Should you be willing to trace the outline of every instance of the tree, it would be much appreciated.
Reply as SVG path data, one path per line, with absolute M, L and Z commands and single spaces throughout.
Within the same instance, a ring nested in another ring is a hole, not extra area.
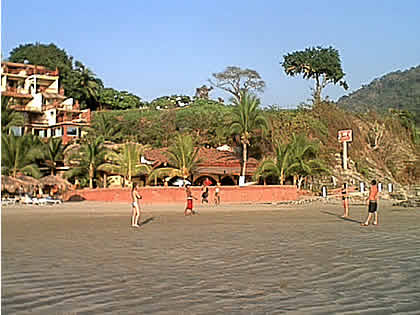
M 83 176 L 87 175 L 89 180 L 89 187 L 93 189 L 93 182 L 96 177 L 96 173 L 98 169 L 101 165 L 105 163 L 105 156 L 107 152 L 106 148 L 103 145 L 103 137 L 91 138 L 89 137 L 79 148 L 78 150 L 69 156 L 69 160 L 73 161 L 74 166 L 70 170 L 66 172 L 66 177 L 70 178 L 78 176 Z
M 298 181 L 298 185 L 299 189 L 304 178 L 308 176 L 312 176 L 316 174 L 325 172 L 328 173 L 328 168 L 324 165 L 323 161 L 318 158 L 319 148 L 318 144 L 315 142 L 311 142 L 304 134 L 300 134 L 297 136 L 293 133 L 292 138 L 290 145 L 291 155 L 290 153 L 291 164 L 289 167 L 290 174 L 295 176 Z
M 254 70 L 248 69 L 242 69 L 239 67 L 233 66 L 229 66 L 222 72 L 212 74 L 215 80 L 215 83 L 209 78 L 211 85 L 221 89 L 233 95 L 237 100 L 241 100 L 241 92 L 262 92 L 265 86 L 265 82 L 261 78 L 258 72 Z
M 34 177 L 40 177 L 40 171 L 35 162 L 36 159 L 39 155 L 37 148 L 39 144 L 32 135 L 18 136 L 2 134 L 2 144 L 1 149 L 2 153 L 1 162 L 2 174 L 16 177 L 17 173 L 22 173 L 30 175 Z
M 51 171 L 51 175 L 55 175 L 56 174 L 57 166 L 57 162 L 65 160 L 64 159 L 64 151 L 66 150 L 67 146 L 62 144 L 62 139 L 60 138 L 49 138 L 48 142 L 44 144 L 43 143 L 42 149 L 42 153 L 41 151 L 44 161 L 44 162 L 50 170 Z
M 275 158 L 268 158 L 263 160 L 258 167 L 255 176 L 257 180 L 261 177 L 266 178 L 270 176 L 277 178 L 280 184 L 283 185 L 286 177 L 290 175 L 290 167 L 292 163 L 291 152 L 291 148 L 290 144 L 283 144 L 278 141 L 275 151 Z
M 315 79 L 314 100 L 314 104 L 319 104 L 321 101 L 321 90 L 331 83 L 338 84 L 347 90 L 348 86 L 346 82 L 342 80 L 345 75 L 342 69 L 340 57 L 338 51 L 332 47 L 325 48 L 319 47 L 308 48 L 303 51 L 296 51 L 283 56 L 284 60 L 281 64 L 283 67 L 287 75 L 294 76 L 302 74 L 304 79 Z
M 198 149 L 195 148 L 192 137 L 189 135 L 185 135 L 177 134 L 174 145 L 171 145 L 166 153 L 169 159 L 169 163 L 173 167 L 168 167 L 160 168 L 156 169 L 150 173 L 149 178 L 149 182 L 154 178 L 163 177 L 161 176 L 176 177 L 174 176 L 182 177 L 184 180 L 190 177 L 197 166 L 199 162 L 198 155 Z
M 72 72 L 74 81 L 74 88 L 73 95 L 75 95 L 75 98 L 79 100 L 82 108 L 87 108 L 96 109 L 98 102 L 101 89 L 103 89 L 103 84 L 101 80 L 95 76 L 93 72 L 80 62 L 76 60 L 75 64 L 75 68 Z
M 73 64 L 73 58 L 67 54 L 65 50 L 58 48 L 54 43 L 46 44 L 34 43 L 36 44 L 27 44 L 21 45 L 15 48 L 10 52 L 9 61 L 13 62 L 22 63 L 28 62 L 29 64 L 45 66 L 47 68 L 52 70 L 58 68 L 60 78 L 60 82 L 63 87 L 67 95 L 73 97 L 73 95 L 67 94 L 67 92 L 73 88 L 70 84 L 70 78 L 72 74 Z
M 126 91 L 119 91 L 112 88 L 103 88 L 99 93 L 99 97 L 98 101 L 101 107 L 104 105 L 108 105 L 112 110 L 116 110 L 123 109 L 121 110 L 139 108 L 143 104 L 140 97 Z
M 241 175 L 245 176 L 246 172 L 247 156 L 247 148 L 250 144 L 250 140 L 253 132 L 257 129 L 265 130 L 268 128 L 268 124 L 267 120 L 263 114 L 259 109 L 260 102 L 257 97 L 246 92 L 242 91 L 240 95 L 240 98 L 234 99 L 233 120 L 230 126 L 232 132 L 240 135 L 243 149 L 243 165 Z
M 121 133 L 122 126 L 120 122 L 116 118 L 112 117 L 108 117 L 102 113 L 96 113 L 93 117 L 91 126 L 88 130 L 91 137 L 103 137 L 104 141 L 114 141 L 119 140 L 122 136 L 122 131 Z
M 131 182 L 133 176 L 137 176 L 143 174 L 147 174 L 151 171 L 151 167 L 149 165 L 141 163 L 141 156 L 143 155 L 144 151 L 148 147 L 140 144 L 134 143 L 125 143 L 120 150 L 116 151 L 112 151 L 107 154 L 106 159 L 111 163 L 105 163 L 98 167 L 98 170 L 100 170 L 116 174 L 123 176 L 126 181 Z
M 11 108 L 10 107 L 10 97 L 2 95 L 1 98 L 1 120 L 2 132 L 5 133 L 9 133 L 10 129 L 10 128 L 15 126 L 18 127 L 23 126 L 24 122 L 24 117 L 21 113 L 17 112 Z

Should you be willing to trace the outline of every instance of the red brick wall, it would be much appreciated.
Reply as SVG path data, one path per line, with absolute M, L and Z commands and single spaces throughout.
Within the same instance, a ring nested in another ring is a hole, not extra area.
M 220 190 L 222 203 L 267 202 L 272 202 L 288 200 L 297 200 L 298 194 L 296 186 L 291 185 L 273 186 L 249 186 L 245 187 L 231 186 L 222 186 Z M 140 187 L 140 193 L 143 197 L 143 204 L 150 204 L 185 203 L 186 195 L 183 188 L 171 187 Z M 73 191 L 66 194 L 65 199 L 73 195 L 79 195 L 87 200 L 92 201 L 121 202 L 130 202 L 130 188 L 101 188 L 99 189 L 85 189 Z M 191 187 L 193 196 L 201 200 L 201 187 Z M 213 203 L 215 186 L 209 188 L 209 202 Z

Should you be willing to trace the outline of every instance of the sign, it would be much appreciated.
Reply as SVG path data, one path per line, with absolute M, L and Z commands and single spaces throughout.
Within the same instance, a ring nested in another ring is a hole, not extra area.
M 352 130 L 339 130 L 338 133 L 338 141 L 341 143 L 347 142 L 351 142 L 352 140 Z

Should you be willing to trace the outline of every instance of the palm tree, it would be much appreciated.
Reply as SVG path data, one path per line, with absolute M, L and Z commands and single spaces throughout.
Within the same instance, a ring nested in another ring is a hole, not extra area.
M 10 108 L 9 104 L 10 100 L 10 97 L 2 95 L 1 98 L 1 120 L 2 132 L 5 133 L 9 133 L 10 128 L 14 126 L 23 126 L 24 122 L 24 118 L 22 114 Z
M 84 142 L 76 152 L 70 155 L 69 159 L 75 161 L 76 161 L 76 165 L 66 173 L 66 177 L 71 178 L 77 176 L 82 176 L 88 175 L 89 183 L 89 187 L 93 189 L 93 181 L 96 176 L 96 172 L 101 165 L 105 163 L 105 156 L 107 152 L 106 148 L 103 145 L 103 140 L 102 136 L 97 138 L 87 138 L 86 142 Z
M 114 118 L 107 118 L 104 114 L 95 115 L 91 128 L 88 129 L 90 133 L 96 136 L 102 136 L 104 139 L 104 141 L 113 141 L 119 139 L 122 135 L 121 128 L 121 124 Z
M 233 111 L 233 120 L 230 126 L 232 132 L 240 135 L 243 149 L 243 166 L 240 174 L 244 177 L 246 173 L 247 155 L 247 149 L 250 144 L 250 140 L 253 132 L 258 129 L 265 131 L 268 126 L 267 120 L 263 114 L 259 109 L 260 101 L 256 96 L 249 94 L 245 92 L 241 92 L 241 96 L 240 100 L 234 99 L 235 107 Z
M 198 149 L 195 148 L 191 135 L 183 135 L 177 134 L 174 145 L 171 145 L 166 153 L 169 159 L 169 164 L 173 166 L 173 167 L 158 168 L 151 172 L 149 176 L 149 182 L 152 178 L 156 178 L 164 176 L 174 177 L 176 176 L 181 177 L 185 180 L 191 176 L 196 167 L 199 162 L 198 155 Z
M 50 170 L 51 171 L 51 175 L 55 175 L 56 174 L 57 166 L 57 162 L 59 161 L 63 161 L 64 157 L 64 152 L 66 149 L 68 145 L 62 145 L 62 139 L 60 138 L 49 138 L 48 142 L 44 144 L 42 149 L 42 154 L 44 158 L 44 162 Z
M 265 159 L 261 162 L 256 172 L 255 176 L 257 180 L 261 177 L 266 178 L 272 176 L 278 179 L 280 184 L 283 185 L 286 177 L 290 175 L 290 168 L 292 160 L 291 157 L 291 146 L 288 144 L 281 144 L 279 141 L 275 149 L 276 153 L 275 158 L 271 158 Z
M 294 175 L 298 182 L 298 186 L 300 189 L 302 181 L 305 177 L 325 172 L 329 172 L 327 168 L 324 164 L 323 161 L 318 158 L 319 146 L 317 142 L 312 142 L 303 134 L 296 136 L 294 133 L 292 136 L 292 142 L 290 143 L 291 155 L 291 160 L 292 162 L 289 168 L 291 175 Z
M 75 85 L 79 87 L 79 91 L 81 94 L 82 101 L 89 107 L 95 107 L 99 96 L 99 91 L 103 88 L 103 84 L 101 80 L 97 78 L 93 72 L 80 62 L 76 60 L 75 65 L 77 76 L 77 81 Z
M 126 181 L 131 182 L 133 176 L 135 176 L 143 174 L 147 174 L 151 171 L 151 167 L 146 164 L 141 163 L 141 157 L 147 147 L 143 145 L 135 143 L 125 143 L 122 148 L 119 152 L 111 151 L 106 155 L 106 159 L 110 161 L 110 163 L 105 163 L 98 167 L 98 170 L 109 172 L 123 176 Z
M 2 134 L 2 159 L 1 157 L 2 165 L 2 174 L 16 177 L 18 173 L 22 173 L 30 175 L 37 178 L 40 176 L 40 171 L 35 161 L 39 155 L 38 144 L 32 135 L 22 136 L 18 136 Z

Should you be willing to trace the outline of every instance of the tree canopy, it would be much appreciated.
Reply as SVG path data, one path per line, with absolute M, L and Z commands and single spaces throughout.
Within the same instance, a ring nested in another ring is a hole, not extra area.
M 249 69 L 242 69 L 236 66 L 229 66 L 222 72 L 212 74 L 214 81 L 208 79 L 212 86 L 219 88 L 233 95 L 236 99 L 240 100 L 241 96 L 241 92 L 251 92 L 255 93 L 264 91 L 265 83 L 261 78 L 261 77 L 257 71 Z
M 314 100 L 315 104 L 319 104 L 321 100 L 321 95 L 322 89 L 326 87 L 329 83 L 338 84 L 345 89 L 348 89 L 348 84 L 342 79 L 345 75 L 342 69 L 340 57 L 337 49 L 331 47 L 325 48 L 319 47 L 308 48 L 303 51 L 297 51 L 284 55 L 282 65 L 286 74 L 292 76 L 303 75 L 304 79 L 315 79 Z
M 25 63 L 44 66 L 50 69 L 54 69 L 59 68 L 60 84 L 64 89 L 65 95 L 79 101 L 82 109 L 85 108 L 97 109 L 100 105 L 110 105 L 112 109 L 119 109 L 138 108 L 141 102 L 140 97 L 125 91 L 118 91 L 111 88 L 105 89 L 102 80 L 90 69 L 81 62 L 76 60 L 63 49 L 58 48 L 54 43 L 46 44 L 37 43 L 33 44 L 26 44 L 18 46 L 11 51 L 8 60 L 12 62 Z

